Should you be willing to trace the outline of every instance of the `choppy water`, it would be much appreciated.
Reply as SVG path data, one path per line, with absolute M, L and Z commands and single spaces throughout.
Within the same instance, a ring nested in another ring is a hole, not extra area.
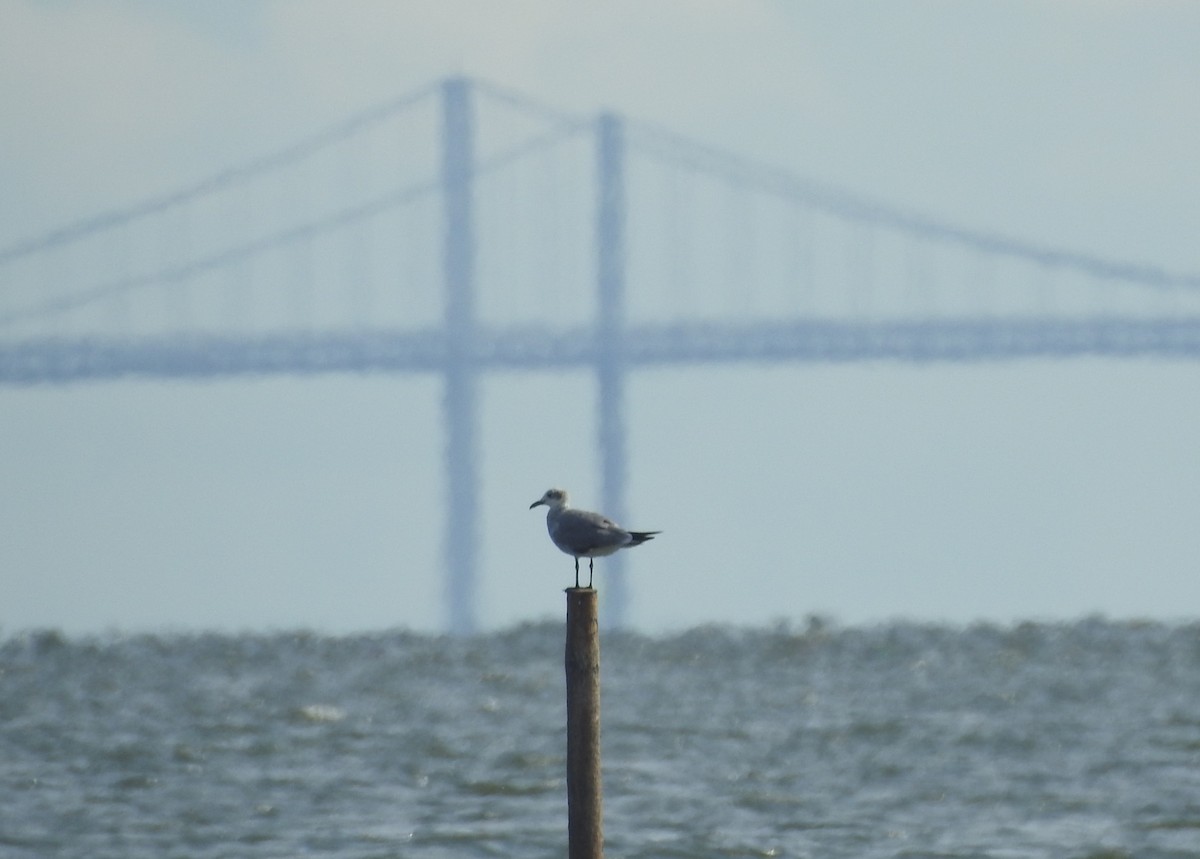
M 1087 622 L 954 628 L 900 624 L 866 628 L 699 629 L 665 637 L 605 633 L 602 643 L 606 853 L 613 857 L 1200 857 L 1200 626 Z M 544 624 L 465 640 L 401 633 L 332 638 L 303 634 L 66 638 L 54 633 L 23 634 L 0 641 L 0 857 L 537 857 L 565 855 L 565 714 L 561 624 Z

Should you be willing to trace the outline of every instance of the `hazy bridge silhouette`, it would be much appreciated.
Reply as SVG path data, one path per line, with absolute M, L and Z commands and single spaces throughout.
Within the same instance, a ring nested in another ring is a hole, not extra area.
M 479 378 L 490 370 L 592 369 L 596 375 L 603 509 L 623 519 L 627 464 L 624 391 L 628 374 L 646 366 L 746 361 L 963 361 L 1083 355 L 1200 357 L 1200 278 L 956 227 L 863 199 L 612 114 L 585 118 L 549 108 L 485 82 L 454 78 L 416 91 L 290 146 L 165 195 L 0 248 L 0 383 L 13 385 L 77 383 L 130 376 L 178 378 L 377 371 L 442 375 L 448 506 L 445 550 L 447 623 L 457 633 L 476 628 Z M 609 620 L 621 624 L 627 605 L 623 558 L 609 558 Z

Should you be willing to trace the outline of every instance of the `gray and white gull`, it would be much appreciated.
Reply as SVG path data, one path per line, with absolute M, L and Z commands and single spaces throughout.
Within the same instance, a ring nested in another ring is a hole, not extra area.
M 530 509 L 543 505 L 547 506 L 546 523 L 550 538 L 559 549 L 575 558 L 576 588 L 579 588 L 579 559 L 586 556 L 589 560 L 589 588 L 592 588 L 593 558 L 611 555 L 620 549 L 637 546 L 651 539 L 662 531 L 627 531 L 602 514 L 570 508 L 567 491 L 557 488 L 551 488 L 545 492 L 541 498 L 530 505 Z

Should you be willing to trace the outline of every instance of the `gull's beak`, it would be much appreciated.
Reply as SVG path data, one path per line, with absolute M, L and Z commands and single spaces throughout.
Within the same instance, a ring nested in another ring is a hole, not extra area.
M 543 505 L 545 502 L 544 497 L 534 502 L 530 505 L 529 509 L 532 509 L 540 505 Z

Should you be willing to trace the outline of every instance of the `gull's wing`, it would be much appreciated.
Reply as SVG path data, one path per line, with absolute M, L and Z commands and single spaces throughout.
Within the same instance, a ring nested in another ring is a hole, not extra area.
M 573 554 L 582 554 L 600 549 L 616 549 L 627 545 L 631 540 L 631 534 L 601 514 L 568 508 L 564 510 L 556 517 L 551 535 L 553 541 L 566 551 Z

